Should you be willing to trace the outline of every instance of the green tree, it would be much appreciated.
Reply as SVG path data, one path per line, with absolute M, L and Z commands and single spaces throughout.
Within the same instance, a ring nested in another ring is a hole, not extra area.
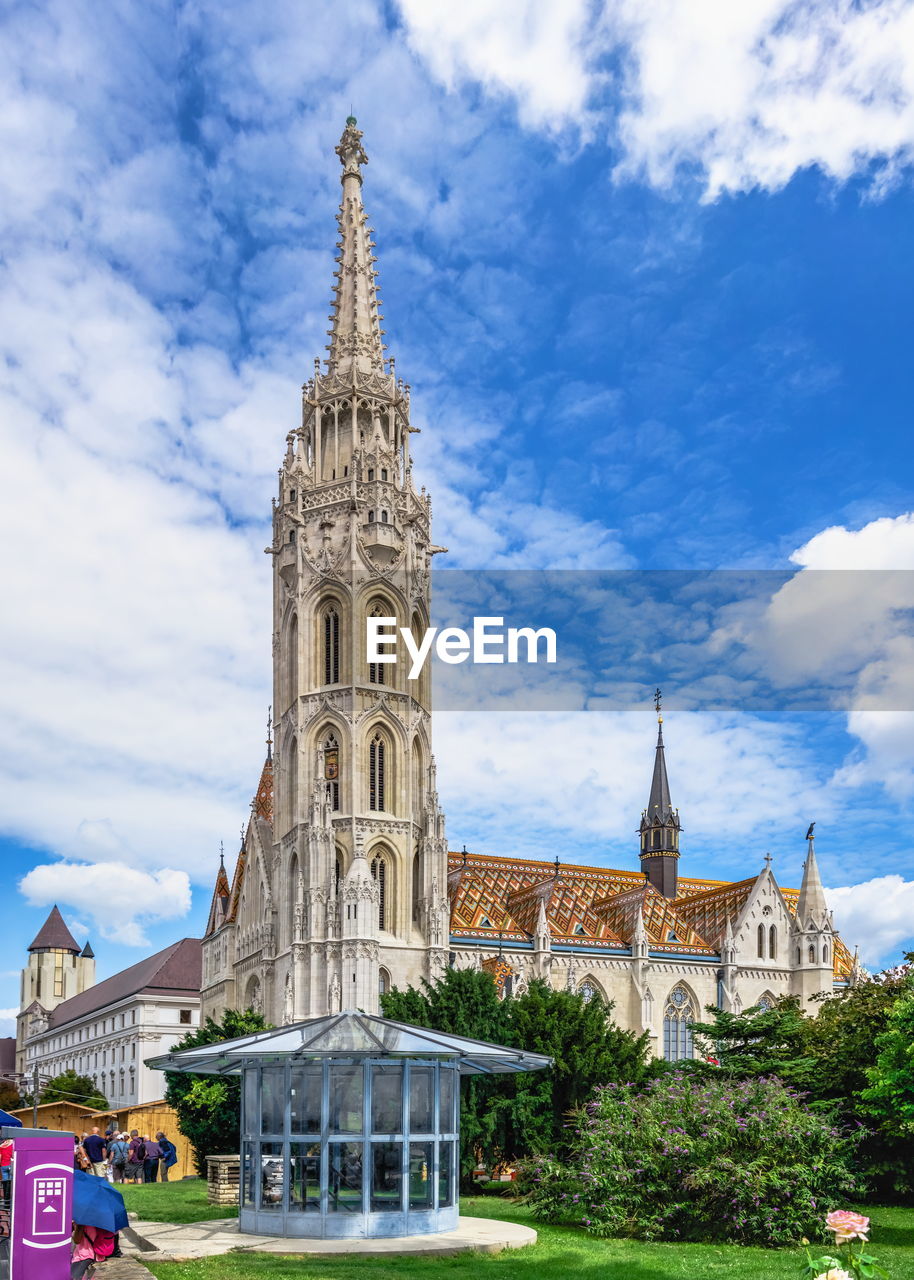
M 696 1059 L 693 1070 L 702 1075 L 722 1073 L 740 1079 L 775 1076 L 796 1088 L 806 1089 L 816 1076 L 816 1062 L 807 1049 L 807 1024 L 811 1021 L 801 1010 L 795 996 L 779 1000 L 770 1010 L 754 1006 L 738 1014 L 708 1006 L 706 1021 L 693 1023 L 692 1028 L 700 1051 L 715 1060 L 716 1065 L 710 1065 L 702 1059 Z M 674 1064 L 680 1070 L 683 1064 Z
M 39 1096 L 39 1104 L 61 1101 L 68 1101 L 98 1110 L 105 1109 L 108 1105 L 106 1097 L 98 1090 L 95 1084 L 88 1076 L 78 1075 L 75 1070 L 70 1069 L 51 1079 L 41 1090 Z
M 889 1017 L 886 1030 L 876 1038 L 875 1047 L 878 1055 L 875 1065 L 868 1070 L 869 1084 L 860 1094 L 868 1112 L 879 1122 L 881 1128 L 891 1129 L 909 1144 L 914 1138 L 914 990 L 897 999 Z
M 165 1101 L 173 1107 L 178 1117 L 178 1127 L 191 1144 L 196 1170 L 203 1177 L 206 1173 L 206 1159 L 208 1155 L 238 1153 L 240 1140 L 240 1081 L 238 1076 L 208 1076 L 166 1072 Z M 189 1033 L 173 1046 L 173 1052 L 222 1042 L 268 1029 L 268 1025 L 260 1014 L 249 1009 L 245 1011 L 226 1010 L 220 1023 L 208 1016 L 199 1028 Z
M 555 990 L 537 979 L 522 996 L 500 999 L 490 974 L 471 970 L 448 970 L 436 984 L 423 983 L 422 989 L 394 990 L 381 999 L 385 1016 L 444 1031 L 549 1055 L 555 1060 L 551 1070 L 513 1075 L 465 1078 L 462 1084 L 461 1129 L 461 1168 L 464 1179 L 469 1177 L 480 1153 L 488 1168 L 502 1161 L 512 1162 L 535 1151 L 559 1153 L 567 1140 L 567 1113 L 584 1102 L 598 1083 L 641 1081 L 647 1076 L 646 1055 L 647 1037 L 620 1030 L 608 1017 L 612 1008 L 595 997 L 588 1001 L 580 994 Z

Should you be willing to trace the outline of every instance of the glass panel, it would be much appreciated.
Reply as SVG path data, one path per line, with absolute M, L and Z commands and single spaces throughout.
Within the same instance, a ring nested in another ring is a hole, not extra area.
M 363 1068 L 361 1063 L 353 1065 L 338 1065 L 331 1062 L 329 1083 L 330 1099 L 330 1131 L 340 1133 L 361 1133 L 363 1125 L 362 1105 L 363 1091 Z
M 328 1147 L 329 1155 L 329 1212 L 362 1212 L 362 1143 L 345 1142 L 347 1143 L 330 1143 Z
M 449 1207 L 453 1204 L 454 1184 L 453 1170 L 454 1152 L 455 1143 L 451 1141 L 440 1141 L 439 1146 L 439 1208 Z
M 400 1133 L 402 1129 L 402 1082 L 403 1070 L 401 1064 L 372 1066 L 372 1133 Z
M 320 1142 L 310 1143 L 290 1144 L 290 1211 L 320 1212 Z
M 431 1209 L 433 1202 L 432 1165 L 434 1142 L 409 1143 L 409 1209 Z
M 443 1133 L 451 1133 L 457 1131 L 455 1115 L 456 1088 L 457 1074 L 452 1068 L 441 1067 L 439 1073 L 439 1130 Z
M 372 1165 L 371 1210 L 376 1211 L 401 1212 L 402 1160 L 402 1142 L 377 1142 L 372 1144 Z
M 261 1105 L 261 1134 L 284 1134 L 285 1085 L 285 1070 L 281 1068 L 264 1068 L 262 1072 Z
M 291 1133 L 319 1133 L 321 1129 L 321 1102 L 322 1064 L 318 1061 L 299 1067 L 293 1067 L 291 1074 Z
M 254 1156 L 255 1144 L 245 1141 L 242 1145 L 240 1181 L 241 1204 L 252 1208 L 255 1204 L 255 1160 Z
M 432 1116 L 434 1068 L 413 1065 L 411 1068 L 409 1108 L 411 1133 L 426 1133 L 434 1131 Z
M 261 1184 L 260 1195 L 260 1209 L 281 1211 L 283 1206 L 283 1197 L 284 1177 L 281 1142 L 263 1142 L 260 1147 Z
M 256 1135 L 260 1134 L 259 1119 L 259 1068 L 245 1069 L 244 1078 L 244 1133 L 251 1135 Z

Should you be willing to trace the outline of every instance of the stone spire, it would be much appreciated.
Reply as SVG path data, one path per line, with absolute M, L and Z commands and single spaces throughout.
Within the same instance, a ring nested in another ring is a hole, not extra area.
M 672 808 L 662 733 L 661 695 L 659 688 L 654 696 L 658 720 L 658 734 L 649 801 L 640 822 L 641 866 L 651 884 L 668 899 L 676 898 L 678 884 L 677 864 L 679 855 L 678 843 L 681 828 L 678 812 Z
M 328 374 L 385 372 L 379 306 L 375 282 L 377 275 L 371 232 L 361 200 L 362 166 L 369 161 L 361 144 L 362 132 L 356 128 L 356 118 L 350 115 L 336 151 L 344 168 L 341 179 L 343 190 L 338 217 L 339 233 L 336 278 L 332 308 L 328 365 Z
M 828 916 L 828 908 L 815 854 L 813 829 L 816 823 L 812 823 L 807 833 L 808 853 L 804 866 L 804 872 L 796 910 L 796 919 L 804 928 L 811 919 L 817 924 L 826 923 Z

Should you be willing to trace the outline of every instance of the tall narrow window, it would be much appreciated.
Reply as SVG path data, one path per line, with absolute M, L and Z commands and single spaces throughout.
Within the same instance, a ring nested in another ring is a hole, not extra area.
M 386 684 L 385 667 L 387 665 L 379 662 L 369 662 L 368 665 L 370 683 L 381 684 Z M 393 616 L 391 611 L 387 609 L 380 603 L 375 603 L 370 610 L 369 616 L 375 618 L 389 616 Z
M 775 959 L 777 955 L 777 933 L 776 926 L 771 925 L 769 929 L 769 958 Z
M 664 1057 L 666 1061 L 674 1062 L 684 1059 L 691 1059 L 694 1055 L 692 1032 L 689 1025 L 695 1018 L 690 998 L 686 990 L 679 985 L 671 992 L 666 1005 L 664 1015 Z
M 822 959 L 823 963 L 827 963 L 829 958 L 829 952 L 827 944 L 823 944 L 822 955 Z
M 765 954 L 765 926 L 759 923 L 757 933 L 757 950 L 759 958 L 764 958 Z
M 331 808 L 334 812 L 340 810 L 340 756 L 338 743 L 334 734 L 330 733 L 323 743 L 324 777 Z
M 287 755 L 287 770 L 289 805 L 289 827 L 294 826 L 298 821 L 298 763 L 297 740 L 292 738 Z
M 379 894 L 378 905 L 378 927 L 381 931 L 386 929 L 386 904 L 386 859 L 382 856 L 378 856 L 371 862 L 371 872 L 373 877 L 377 881 Z
M 337 894 L 339 894 L 342 877 L 342 861 L 340 856 L 338 853 L 335 860 L 335 890 Z
M 324 615 L 323 638 L 324 664 L 324 684 L 339 684 L 340 656 L 340 626 L 339 615 L 336 609 L 331 607 Z
M 413 923 L 418 923 L 419 917 L 419 904 L 421 893 L 421 861 L 419 852 L 417 848 L 413 858 L 412 879 L 412 919 Z
M 298 690 L 298 662 L 299 636 L 297 615 L 293 615 L 289 625 L 287 637 L 286 670 L 286 703 L 287 707 L 296 699 Z
M 810 945 L 808 951 L 809 962 L 814 963 L 816 958 L 814 945 Z
M 386 744 L 380 733 L 376 732 L 369 745 L 369 809 L 374 810 L 385 810 L 385 766 Z

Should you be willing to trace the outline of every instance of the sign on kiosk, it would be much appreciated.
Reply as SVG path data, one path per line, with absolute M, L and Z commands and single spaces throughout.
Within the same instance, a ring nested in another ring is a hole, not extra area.
M 73 1140 L 72 1134 L 37 1130 L 11 1129 L 6 1132 L 15 1142 L 13 1168 L 10 1280 L 69 1280 L 72 1225 Z

